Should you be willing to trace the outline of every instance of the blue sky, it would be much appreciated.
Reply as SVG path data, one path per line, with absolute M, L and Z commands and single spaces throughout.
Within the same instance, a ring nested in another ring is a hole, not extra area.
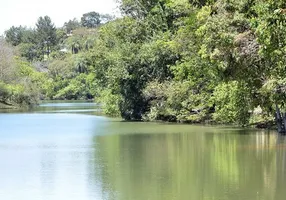
M 0 35 L 4 34 L 4 31 L 8 29 L 12 26 L 19 26 L 21 25 L 29 27 L 34 27 L 37 20 L 40 16 L 48 15 L 56 26 L 61 27 L 67 20 L 75 18 L 79 19 L 83 14 L 91 11 L 95 11 L 101 13 L 105 13 L 116 14 L 117 10 L 115 0 L 80 0 L 76 1 L 66 0 L 49 0 L 45 1 L 39 0 L 8 0 L 1 2 L 0 9 Z

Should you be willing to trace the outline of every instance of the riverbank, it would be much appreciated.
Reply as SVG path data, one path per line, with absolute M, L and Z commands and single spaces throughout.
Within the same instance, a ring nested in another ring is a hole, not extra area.
M 43 100 L 39 102 L 39 107 L 38 105 L 32 106 L 37 110 L 42 110 L 49 111 L 51 106 L 53 108 L 61 105 L 62 107 L 67 108 L 70 106 L 80 105 L 81 104 L 81 106 L 86 104 L 82 104 L 83 103 L 91 103 L 95 101 L 93 100 L 86 100 L 88 101 L 80 100 Z M 225 126 L 231 126 L 242 127 L 236 124 L 232 124 L 218 123 L 212 120 L 200 121 L 189 121 L 155 120 L 144 120 L 143 118 L 142 122 L 155 122 L 164 123 L 177 124 L 196 125 L 207 126 L 211 125 L 218 126 L 218 125 Z M 255 120 L 254 117 L 249 124 L 244 125 L 243 128 L 253 128 L 269 130 L 277 130 L 276 124 L 274 120 L 262 120 L 262 118 L 256 116 Z M 14 112 L 20 110 L 22 111 L 29 110 L 28 108 L 20 107 L 15 106 L 2 103 L 0 103 L 0 112 Z M 96 113 L 99 114 L 103 114 L 100 110 L 102 111 L 102 105 L 94 103 L 93 106 L 97 105 L 96 106 Z M 90 109 L 90 106 L 87 106 L 88 109 Z M 138 123 L 138 120 L 134 120 L 137 121 Z M 127 121 L 129 120 L 124 120 Z

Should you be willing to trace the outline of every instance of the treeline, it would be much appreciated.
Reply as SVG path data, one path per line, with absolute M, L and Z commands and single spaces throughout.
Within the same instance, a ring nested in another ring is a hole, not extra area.
M 31 106 L 37 104 L 40 99 L 90 99 L 94 98 L 93 86 L 92 79 L 93 75 L 89 73 L 86 60 L 79 51 L 86 50 L 91 47 L 94 39 L 92 35 L 97 27 L 113 19 L 113 16 L 106 14 L 101 14 L 94 12 L 90 12 L 83 15 L 80 21 L 76 19 L 70 20 L 64 24 L 62 28 L 56 28 L 49 16 L 39 17 L 34 29 L 22 26 L 17 27 L 13 26 L 5 32 L 5 38 L 1 38 L 0 51 L 3 52 L 0 58 L 0 108 L 7 107 Z
M 286 27 L 286 5 L 285 0 L 150 0 L 122 0 L 120 6 L 122 17 L 115 19 L 111 17 L 93 12 L 83 16 L 80 23 L 72 19 L 61 28 L 56 29 L 47 16 L 39 19 L 33 37 L 27 42 L 26 36 L 18 42 L 8 35 L 12 28 L 6 32 L 6 41 L 15 46 L 19 50 L 21 55 L 33 64 L 37 63 L 44 72 L 46 79 L 42 92 L 43 98 L 56 99 L 88 99 L 92 98 L 103 103 L 105 112 L 110 115 L 120 115 L 127 120 L 164 120 L 168 121 L 233 123 L 244 125 L 262 120 L 271 121 L 275 111 L 275 104 L 284 109 L 286 81 L 285 77 Z M 42 24 L 51 25 L 49 29 L 41 28 Z M 10 34 L 18 36 L 22 34 Z

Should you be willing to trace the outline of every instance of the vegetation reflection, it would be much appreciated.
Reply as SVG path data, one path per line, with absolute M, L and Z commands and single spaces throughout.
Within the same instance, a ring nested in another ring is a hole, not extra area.
M 92 160 L 94 164 L 92 169 L 95 176 L 96 181 L 100 181 L 102 185 L 102 194 L 110 199 L 157 199 L 254 199 L 271 200 L 283 199 L 286 193 L 281 185 L 284 177 L 276 173 L 282 170 L 286 163 L 285 156 L 285 141 L 272 134 L 261 134 L 261 132 L 251 134 L 246 137 L 239 131 L 222 131 L 222 133 L 216 133 L 214 131 L 203 134 L 189 134 L 185 133 L 169 134 L 141 134 L 115 135 L 94 137 L 94 152 Z

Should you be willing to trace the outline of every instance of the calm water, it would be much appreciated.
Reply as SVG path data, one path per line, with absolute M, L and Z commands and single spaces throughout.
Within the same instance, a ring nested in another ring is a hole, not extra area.
M 242 200 L 286 200 L 286 138 L 277 136 L 275 132 L 269 132 L 253 130 L 243 130 L 219 127 L 206 127 L 183 125 L 147 123 L 131 123 L 99 116 L 98 105 L 91 103 L 46 103 L 30 113 L 0 113 L 0 200 L 7 200 L 113 200 Z

